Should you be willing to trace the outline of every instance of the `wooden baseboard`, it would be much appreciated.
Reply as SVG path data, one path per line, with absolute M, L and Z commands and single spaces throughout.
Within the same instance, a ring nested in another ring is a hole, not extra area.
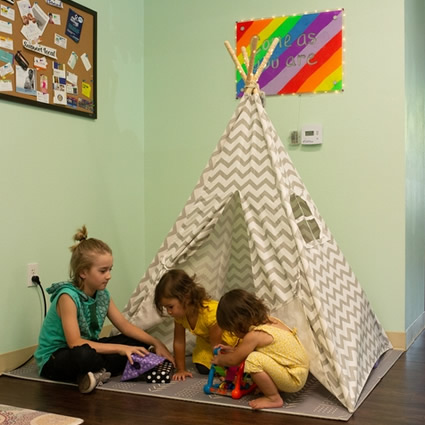
M 38 345 L 33 346 L 11 352 L 0 354 L 0 373 L 7 372 L 15 369 L 28 360 L 34 353 Z M 104 326 L 101 332 L 100 337 L 109 336 L 113 326 L 110 324 Z
M 394 349 L 402 350 L 406 350 L 406 333 L 404 332 L 386 332 L 387 335 Z
M 394 348 L 397 349 L 407 350 L 421 333 L 421 332 L 425 330 L 425 311 L 407 328 L 406 332 L 387 332 L 387 335 Z
M 109 336 L 111 331 L 113 327 L 112 323 L 104 326 L 99 336 L 100 338 Z
M 17 368 L 29 359 L 34 353 L 37 346 L 27 347 L 23 349 L 18 350 L 0 355 L 0 373 L 7 372 Z

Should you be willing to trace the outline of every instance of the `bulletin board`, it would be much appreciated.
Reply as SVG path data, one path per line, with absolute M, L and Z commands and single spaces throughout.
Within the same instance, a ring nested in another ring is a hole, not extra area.
M 97 118 L 97 88 L 96 73 L 97 51 L 97 12 L 71 0 L 0 0 L 0 101 L 6 100 L 77 115 L 93 119 Z
M 326 93 L 343 91 L 343 19 L 344 9 L 330 11 L 307 13 L 245 21 L 236 22 L 236 53 L 241 66 L 245 66 L 242 47 L 246 45 L 249 55 L 251 54 L 249 44 L 252 37 L 256 34 L 259 39 L 254 67 L 254 74 L 274 39 L 278 37 L 278 43 L 258 81 L 260 88 L 267 95 L 280 95 L 310 93 Z M 244 92 L 244 81 L 237 70 L 236 79 L 236 98 L 241 97 Z

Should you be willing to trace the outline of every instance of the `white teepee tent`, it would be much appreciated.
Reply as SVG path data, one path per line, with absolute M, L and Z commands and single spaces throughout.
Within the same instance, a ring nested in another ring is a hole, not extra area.
M 256 49 L 253 44 L 247 74 L 243 73 L 247 89 L 188 201 L 126 306 L 124 313 L 131 322 L 151 331 L 162 339 L 172 338 L 172 322 L 158 318 L 153 305 L 153 295 L 155 286 L 164 272 L 171 268 L 182 268 L 191 273 L 195 273 L 212 297 L 218 298 L 226 291 L 236 287 L 246 288 L 265 300 L 272 310 L 272 314 L 282 319 L 290 326 L 295 326 L 310 356 L 312 373 L 350 412 L 354 411 L 361 392 L 374 365 L 382 354 L 392 347 L 370 306 L 363 291 L 307 191 L 282 144 L 264 108 L 256 85 L 261 69 L 253 76 L 251 66 Z M 235 63 L 240 66 L 231 48 L 226 44 Z

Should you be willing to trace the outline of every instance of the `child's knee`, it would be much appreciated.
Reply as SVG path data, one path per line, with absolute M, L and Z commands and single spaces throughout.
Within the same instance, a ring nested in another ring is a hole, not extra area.
M 254 373 L 263 372 L 265 369 L 265 364 L 269 359 L 269 357 L 257 351 L 252 351 L 247 357 L 245 361 L 244 371 L 248 373 Z
M 96 371 L 102 367 L 102 360 L 96 350 L 91 347 L 87 344 L 83 344 L 85 345 L 75 347 L 71 349 L 70 354 L 71 360 L 74 364 L 79 365 L 83 373 L 87 371 Z

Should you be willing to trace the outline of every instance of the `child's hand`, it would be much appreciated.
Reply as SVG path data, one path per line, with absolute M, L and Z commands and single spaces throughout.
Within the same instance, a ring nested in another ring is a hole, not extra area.
M 184 370 L 185 371 L 179 371 L 175 372 L 172 378 L 172 380 L 177 381 L 183 381 L 188 377 L 192 378 L 192 373 L 188 371 Z
M 223 362 L 223 360 L 228 353 L 234 352 L 234 347 L 226 345 L 220 344 L 214 347 L 214 355 L 212 361 L 213 364 L 220 366 L 226 366 Z
M 211 361 L 212 364 L 219 366 L 220 364 L 220 360 L 223 354 L 221 354 L 221 350 L 219 350 L 218 349 L 217 354 L 214 355 Z
M 228 353 L 234 351 L 234 347 L 227 345 L 219 344 L 214 347 L 214 352 L 217 351 L 217 355 L 219 353 Z
M 175 368 L 175 359 L 163 343 L 159 343 L 155 345 L 154 344 L 155 352 L 156 354 L 165 358 L 172 363 Z
M 149 351 L 145 348 L 144 347 L 132 346 L 123 345 L 120 347 L 122 347 L 120 351 L 118 352 L 122 355 L 128 356 L 127 357 L 129 361 L 131 365 L 132 364 L 133 364 L 132 354 L 136 354 L 142 357 L 143 357 L 149 354 Z

